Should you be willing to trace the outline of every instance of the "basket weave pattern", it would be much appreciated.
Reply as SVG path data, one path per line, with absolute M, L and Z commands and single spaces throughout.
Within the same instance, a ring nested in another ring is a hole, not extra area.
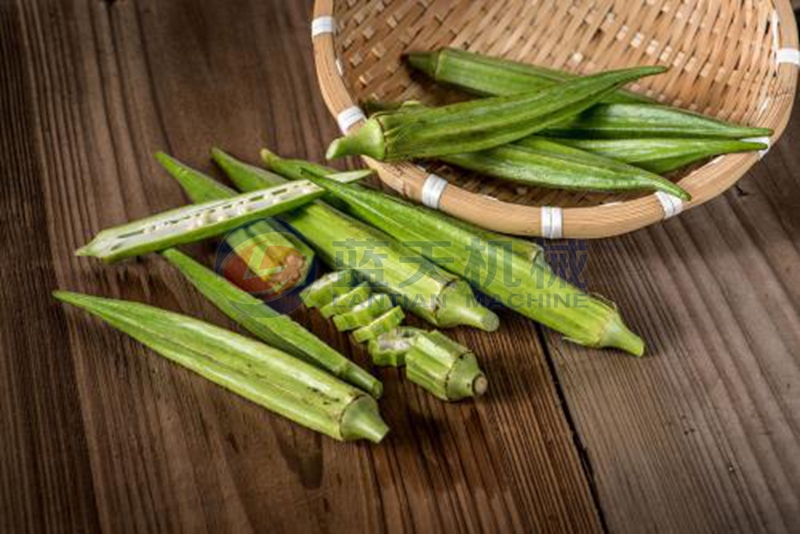
M 317 0 L 314 17 L 334 17 L 336 32 L 314 32 L 315 59 L 322 92 L 330 111 L 337 117 L 365 100 L 394 101 L 417 99 L 436 105 L 452 101 L 456 94 L 410 72 L 402 62 L 402 53 L 449 46 L 584 74 L 614 68 L 658 64 L 670 67 L 670 72 L 630 87 L 659 101 L 724 119 L 774 129 L 773 144 L 786 127 L 793 105 L 798 70 L 780 49 L 797 49 L 797 31 L 789 0 L 486 0 Z M 421 201 L 423 185 L 431 172 L 450 181 L 438 205 L 442 210 L 485 227 L 512 234 L 543 235 L 542 206 L 557 207 L 562 222 L 555 237 L 593 238 L 620 234 L 663 220 L 668 211 L 655 195 L 618 195 L 578 193 L 524 187 L 435 165 L 387 164 L 367 160 L 385 183 L 405 196 Z M 724 192 L 760 159 L 759 153 L 728 155 L 678 175 L 679 183 L 693 195 L 693 201 L 678 207 L 677 212 L 702 203 Z

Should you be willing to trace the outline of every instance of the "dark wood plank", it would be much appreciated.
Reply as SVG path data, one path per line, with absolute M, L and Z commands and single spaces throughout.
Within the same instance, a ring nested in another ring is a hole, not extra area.
M 673 531 L 797 532 L 800 527 L 800 333 L 800 183 L 795 169 L 800 168 L 800 156 L 796 149 L 800 134 L 800 113 L 796 112 L 792 127 L 774 149 L 736 188 L 705 206 L 657 227 L 591 245 L 589 281 L 594 289 L 617 300 L 630 322 L 648 339 L 651 357 L 643 361 L 576 349 L 549 336 L 560 381 L 596 478 L 600 501 L 611 530 L 620 532 Z
M 21 238 L 29 231 L 17 213 L 36 218 L 40 239 L 49 241 L 49 251 L 34 241 L 10 240 L 23 262 L 38 258 L 40 270 L 22 269 L 13 272 L 12 302 L 36 301 L 22 316 L 40 319 L 32 340 L 5 317 L 1 340 L 21 354 L 36 351 L 36 359 L 19 363 L 29 374 L 3 373 L 15 390 L 34 396 L 34 371 L 53 366 L 38 419 L 25 421 L 14 397 L 0 412 L 17 418 L 15 436 L 34 434 L 48 446 L 42 450 L 13 446 L 0 453 L 4 468 L 32 483 L 23 498 L 4 491 L 1 506 L 12 511 L 15 527 L 32 514 L 56 528 L 70 523 L 59 513 L 67 509 L 76 524 L 108 530 L 411 531 L 599 531 L 602 525 L 590 483 L 534 326 L 510 316 L 499 334 L 454 333 L 481 355 L 493 385 L 492 394 L 480 402 L 445 406 L 388 370 L 381 373 L 388 388 L 382 410 L 394 432 L 381 447 L 339 444 L 287 423 L 157 358 L 133 342 L 81 314 L 50 305 L 47 292 L 55 286 L 149 302 L 231 326 L 156 257 L 108 267 L 71 255 L 73 250 L 101 228 L 186 202 L 179 190 L 152 161 L 151 152 L 161 149 L 209 170 L 207 151 L 215 142 L 242 156 L 254 156 L 264 142 L 288 155 L 319 158 L 336 128 L 317 93 L 308 34 L 310 2 L 216 1 L 19 1 L 4 16 L 18 26 L 30 85 L 13 89 L 27 99 L 13 108 L 25 114 L 3 124 L 3 149 L 27 153 L 16 165 L 28 175 L 15 194 L 3 200 L 11 231 Z M 319 317 L 300 310 L 293 316 L 346 352 L 349 342 Z M 197 252 L 210 259 L 214 249 L 208 245 Z M 48 463 L 41 475 L 33 464 Z
M 78 531 L 96 529 L 98 522 L 90 465 L 74 365 L 67 340 L 67 324 L 59 310 L 51 303 L 49 293 L 56 283 L 48 235 L 48 223 L 43 198 L 38 147 L 31 130 L 33 87 L 26 71 L 21 19 L 15 7 L 2 2 L 0 11 L 0 70 L 3 74 L 0 86 L 0 157 L 5 174 L 0 182 L 0 238 L 4 246 L 3 282 L 0 286 L 0 301 L 4 305 L 0 327 L 0 427 L 3 437 L 0 453 L 0 530 L 7 532 L 58 530 Z

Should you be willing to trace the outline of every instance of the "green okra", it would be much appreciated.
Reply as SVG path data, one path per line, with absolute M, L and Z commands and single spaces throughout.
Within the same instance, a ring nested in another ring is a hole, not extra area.
M 337 297 L 331 302 L 320 308 L 320 312 L 323 317 L 330 320 L 334 315 L 348 311 L 354 307 L 363 303 L 369 299 L 371 291 L 368 282 L 363 282 L 348 292 Z
M 401 307 L 397 306 L 380 316 L 367 325 L 353 332 L 354 339 L 359 343 L 363 343 L 375 338 L 384 333 L 389 332 L 400 326 L 406 317 Z
M 547 270 L 551 269 L 546 261 L 543 248 L 534 241 L 499 234 L 481 229 L 477 229 L 467 223 L 452 219 L 452 224 L 462 225 L 465 230 L 480 232 L 481 238 L 502 249 L 510 248 L 512 252 L 529 263 L 535 263 L 538 267 Z M 262 161 L 272 170 L 291 180 L 299 180 L 304 179 L 309 175 L 326 177 L 336 172 L 335 170 L 309 162 L 301 160 L 285 159 L 266 149 L 261 150 Z M 263 187 L 265 182 L 253 179 L 240 185 L 241 188 L 247 190 L 251 188 Z M 335 198 L 325 200 L 335 202 Z
M 389 429 L 380 416 L 375 399 L 362 391 L 299 359 L 254 340 L 193 318 L 138 303 L 58 291 L 54 293 L 55 298 L 85 310 L 134 338 L 164 357 L 245 398 L 295 422 L 339 440 L 367 439 L 378 444 Z
M 434 81 L 454 86 L 480 96 L 512 95 L 550 88 L 559 84 L 580 77 L 572 73 L 479 54 L 451 48 L 443 48 L 432 52 L 409 53 L 406 57 L 410 66 L 424 73 Z M 649 98 L 626 90 L 620 89 L 604 98 L 601 102 L 610 103 L 622 103 L 653 102 Z
M 530 137 L 516 143 L 480 152 L 445 156 L 441 160 L 462 168 L 492 176 L 534 186 L 569 190 L 614 191 L 662 191 L 687 201 L 692 198 L 684 189 L 667 179 L 634 166 L 537 137 Z
M 340 314 L 333 317 L 334 323 L 338 331 L 351 331 L 366 326 L 378 317 L 392 309 L 394 305 L 389 295 L 383 294 L 373 294 L 364 302 Z
M 335 270 L 354 270 L 377 291 L 392 295 L 397 303 L 405 309 L 441 328 L 447 328 L 464 325 L 492 332 L 498 328 L 499 320 L 495 314 L 479 304 L 468 284 L 459 278 L 436 266 L 414 251 L 379 230 L 352 218 L 321 202 L 317 202 L 284 214 L 280 217 L 306 238 L 323 261 Z M 246 190 L 275 185 L 276 180 L 264 174 L 238 172 L 229 176 L 240 189 Z M 520 254 L 524 248 L 531 255 L 533 248 L 520 246 Z M 294 171 L 302 174 L 301 168 Z
M 225 240 L 229 248 L 240 256 L 248 266 L 251 272 L 266 282 L 296 285 L 305 281 L 313 264 L 314 251 L 299 238 L 284 230 L 275 222 L 266 219 L 257 221 L 229 233 Z M 193 203 L 200 203 L 226 199 L 237 196 L 237 192 L 208 176 L 193 169 L 163 152 L 158 152 L 155 156 L 157 160 L 168 173 L 180 183 Z M 273 272 L 266 272 L 265 263 L 273 267 Z
M 357 273 L 352 270 L 333 271 L 322 277 L 301 292 L 300 297 L 309 308 L 321 308 L 331 303 L 334 299 L 351 291 L 358 283 Z
M 600 104 L 541 133 L 549 137 L 566 138 L 612 139 L 669 138 L 710 138 L 733 139 L 754 138 L 772 135 L 773 130 L 765 128 L 757 128 L 732 124 L 691 112 L 660 105 L 640 104 Z
M 510 143 L 556 125 L 588 109 L 623 85 L 642 77 L 662 73 L 666 69 L 659 67 L 642 67 L 608 72 L 565 82 L 559 86 L 531 93 L 494 97 L 408 113 L 402 112 L 377 113 L 351 134 L 334 141 L 329 148 L 327 156 L 332 159 L 350 155 L 363 155 L 384 161 L 399 161 L 417 158 L 428 158 L 479 151 Z
M 484 292 L 519 313 L 564 334 L 568 340 L 590 347 L 615 347 L 641 357 L 644 352 L 644 342 L 625 325 L 615 306 L 603 300 L 588 295 L 535 263 L 531 263 L 514 253 L 511 245 L 501 250 L 488 239 L 487 233 L 443 214 L 357 185 L 344 185 L 320 178 L 313 178 L 314 182 L 326 188 L 349 206 L 350 212 L 368 223 L 378 225 L 396 239 L 406 242 L 427 243 L 435 242 L 447 244 L 441 247 L 425 246 L 417 247 L 423 255 L 451 272 L 469 279 Z M 498 266 L 496 274 L 488 270 L 485 277 L 481 272 L 481 260 L 493 260 Z
M 306 180 L 239 195 L 231 198 L 196 204 L 172 210 L 100 232 L 91 242 L 76 251 L 76 255 L 97 257 L 107 261 L 111 261 L 157 251 L 223 234 L 247 223 L 299 207 L 321 197 L 324 191 Z
M 374 364 L 380 366 L 385 366 L 400 367 L 406 364 L 406 354 L 410 351 L 417 336 L 424 331 L 411 327 L 399 327 L 391 331 L 384 333 L 370 340 L 368 346 L 368 351 Z
M 176 249 L 168 249 L 161 254 L 188 279 L 196 289 L 231 319 L 269 345 L 327 371 L 345 381 L 379 398 L 382 393 L 382 386 L 379 381 L 354 363 L 329 346 L 289 317 L 274 310 L 257 298 L 231 284 L 227 280 Z
M 771 129 L 747 127 L 721 121 L 680 109 L 661 105 L 633 93 L 619 91 L 610 98 L 603 98 L 601 104 L 556 125 L 550 124 L 541 135 L 557 137 L 601 138 L 704 137 L 739 139 L 772 135 Z M 434 52 L 409 55 L 409 61 L 412 66 L 426 73 L 438 82 L 445 83 L 480 95 L 497 96 L 509 96 L 532 91 L 557 90 L 557 86 L 548 86 L 548 81 L 562 86 L 568 80 L 575 80 L 575 76 L 525 64 L 451 49 L 444 49 Z
M 617 160 L 659 174 L 663 174 L 674 171 L 691 164 L 713 157 L 726 154 L 764 150 L 769 147 L 765 143 L 727 139 L 698 138 L 694 139 L 653 138 L 645 139 L 581 139 L 559 138 L 552 140 L 560 144 L 569 146 Z
M 471 397 L 482 396 L 487 390 L 488 382 L 484 374 L 480 369 L 475 355 L 468 349 L 438 332 L 423 333 L 416 334 L 410 350 L 405 354 L 406 375 L 410 381 L 424 388 L 441 399 L 447 401 L 456 401 Z

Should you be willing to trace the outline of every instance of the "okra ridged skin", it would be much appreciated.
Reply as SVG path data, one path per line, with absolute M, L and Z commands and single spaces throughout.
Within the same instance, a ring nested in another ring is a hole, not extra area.
M 447 155 L 481 151 L 510 143 L 556 125 L 586 110 L 625 84 L 646 76 L 663 73 L 666 69 L 659 67 L 640 67 L 626 70 L 608 72 L 572 80 L 553 88 L 519 95 L 499 96 L 406 113 L 402 111 L 379 113 L 372 117 L 353 133 L 334 141 L 329 148 L 327 158 L 332 159 L 350 155 L 365 155 L 381 161 L 403 161 L 418 158 L 433 158 Z
M 484 395 L 488 387 L 488 381 L 479 366 L 475 355 L 465 347 L 457 343 L 438 332 L 419 333 L 415 338 L 410 349 L 405 355 L 406 376 L 411 381 L 429 391 L 439 398 L 446 401 L 456 401 Z
M 551 269 L 546 261 L 544 249 L 538 243 L 524 239 L 500 234 L 472 226 L 456 219 L 452 219 L 452 224 L 459 225 L 463 230 L 476 232 L 485 241 L 497 244 L 503 248 L 508 247 L 521 258 L 530 263 L 536 263 L 540 268 Z M 302 160 L 285 159 L 264 148 L 261 152 L 262 160 L 268 168 L 292 180 L 305 179 L 309 174 L 323 177 L 337 172 L 332 169 Z M 325 200 L 335 202 L 335 198 Z
M 136 221 L 102 231 L 89 243 L 74 253 L 79 256 L 93 256 L 109 262 L 125 258 L 159 251 L 226 233 L 247 223 L 297 208 L 323 196 L 323 190 L 306 181 L 265 189 L 226 199 L 196 204 L 175 209 Z
M 600 104 L 542 133 L 549 137 L 568 138 L 616 139 L 669 138 L 708 138 L 739 139 L 772 136 L 772 129 L 742 126 L 721 121 L 695 113 L 659 105 L 639 104 Z
M 445 48 L 430 52 L 408 53 L 406 58 L 410 66 L 424 73 L 436 82 L 447 84 L 480 96 L 514 95 L 537 90 L 547 89 L 580 76 L 567 72 L 479 54 L 451 48 Z M 653 102 L 649 98 L 626 90 L 621 89 L 601 100 L 605 103 L 624 103 Z
M 377 399 L 381 396 L 383 390 L 382 383 L 287 316 L 279 313 L 248 293 L 239 289 L 217 274 L 176 249 L 170 249 L 162 253 L 163 257 L 184 275 L 197 290 L 231 319 L 269 345 L 327 371 L 341 379 L 369 393 Z
M 392 295 L 404 309 L 441 328 L 469 326 L 492 332 L 499 327 L 499 319 L 495 314 L 478 303 L 468 284 L 424 259 L 420 255 L 384 233 L 346 215 L 322 202 L 316 202 L 285 214 L 281 218 L 298 231 L 316 250 L 320 258 L 335 270 L 349 269 L 357 271 L 369 280 L 376 289 Z M 238 187 L 244 190 L 274 185 L 277 178 L 257 173 L 238 172 L 228 176 Z M 329 174 L 330 169 L 306 163 L 303 168 L 287 163 L 283 169 L 289 179 L 311 169 Z M 380 280 L 375 280 L 376 264 L 371 260 L 363 261 L 367 255 L 381 258 Z M 366 243 L 371 245 L 351 248 L 353 243 Z M 416 263 L 409 263 L 408 258 L 417 258 Z M 282 174 L 280 169 L 272 169 Z
M 482 291 L 493 297 L 498 297 L 515 311 L 565 335 L 568 340 L 590 347 L 615 347 L 637 356 L 644 354 L 644 342 L 626 326 L 616 308 L 605 301 L 588 295 L 565 281 L 551 278 L 556 275 L 536 264 L 525 261 L 517 254 L 510 254 L 503 261 L 511 280 L 521 282 L 517 285 L 503 283 L 503 276 L 496 276 L 487 281 L 482 279 L 475 281 Z M 372 224 L 380 225 L 389 235 L 406 242 L 436 241 L 449 243 L 449 247 L 437 254 L 423 248 L 419 251 L 435 262 L 447 259 L 439 265 L 457 275 L 468 276 L 472 265 L 471 256 L 477 245 L 482 250 L 490 250 L 490 243 L 480 238 L 480 230 L 471 228 L 464 223 L 456 223 L 448 216 L 360 186 L 339 184 L 325 179 L 314 178 L 314 182 L 329 190 L 349 206 L 351 213 Z
M 664 174 L 712 157 L 727 154 L 765 150 L 769 147 L 764 143 L 737 140 L 700 138 L 692 139 L 651 138 L 643 139 L 580 139 L 556 138 L 555 142 L 607 157 L 659 174 Z
M 378 444 L 389 429 L 380 416 L 376 401 L 371 396 L 296 358 L 256 341 L 196 319 L 143 304 L 59 291 L 53 294 L 57 299 L 83 309 L 132 337 L 168 359 L 249 400 L 304 426 L 339 440 L 367 439 Z
M 275 275 L 262 275 L 260 266 L 250 270 L 264 281 L 296 285 L 305 281 L 314 261 L 314 252 L 301 239 L 286 232 L 271 220 L 261 220 L 229 233 L 225 241 L 231 250 L 239 253 L 243 261 L 249 265 L 253 258 L 269 257 L 274 265 L 282 267 L 282 272 Z M 193 203 L 200 203 L 231 198 L 239 195 L 236 191 L 220 183 L 216 180 L 192 168 L 162 152 L 157 152 L 155 158 L 161 165 L 181 186 Z M 246 242 L 251 242 L 253 246 L 243 247 Z M 243 250 L 248 250 L 250 254 L 244 255 Z

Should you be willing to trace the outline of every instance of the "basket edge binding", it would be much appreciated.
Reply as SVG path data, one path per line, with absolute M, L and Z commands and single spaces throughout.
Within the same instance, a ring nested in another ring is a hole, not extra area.
M 376 171 L 382 181 L 402 196 L 488 229 L 508 234 L 552 238 L 601 238 L 624 234 L 670 218 L 715 198 L 731 187 L 754 165 L 766 155 L 767 150 L 761 153 L 736 154 L 720 156 L 681 179 L 679 184 L 693 196 L 692 201 L 686 202 L 661 192 L 632 200 L 589 207 L 565 208 L 553 206 L 534 207 L 505 202 L 459 188 L 418 166 L 409 163 L 387 164 L 364 157 L 366 164 Z M 311 28 L 316 71 L 323 98 L 343 134 L 361 125 L 366 117 L 346 88 L 342 75 L 342 64 L 336 56 L 334 43 L 336 27 L 334 16 L 334 0 L 316 0 Z M 765 125 L 776 131 L 770 139 L 762 139 L 771 147 L 776 143 L 787 127 L 793 107 L 800 61 L 797 29 L 790 0 L 773 0 L 773 54 L 779 67 L 778 85 L 788 88 L 774 99 Z M 792 24 L 781 24 L 785 20 L 791 20 Z

